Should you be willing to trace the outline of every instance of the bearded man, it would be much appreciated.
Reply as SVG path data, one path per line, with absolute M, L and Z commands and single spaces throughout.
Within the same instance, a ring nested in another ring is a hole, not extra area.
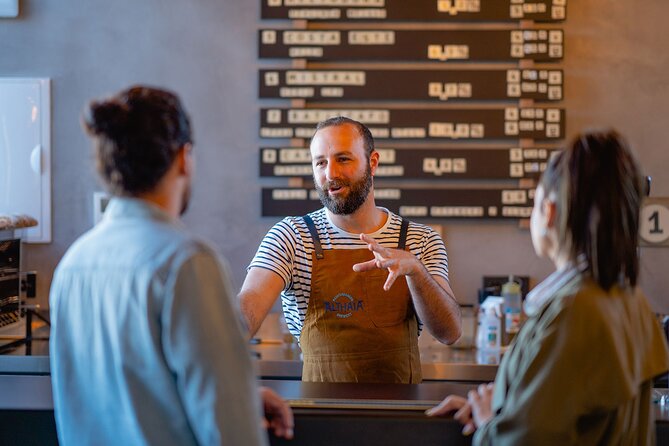
M 319 123 L 310 145 L 314 182 L 324 208 L 301 217 L 288 217 L 279 222 L 266 234 L 249 268 L 238 299 L 251 335 L 255 334 L 279 295 L 289 330 L 297 338 L 303 353 L 302 381 L 323 382 L 347 382 L 418 383 L 422 378 L 418 345 L 418 336 L 424 324 L 436 339 L 447 344 L 455 342 L 461 334 L 460 310 L 449 284 L 447 254 L 442 238 L 428 226 L 411 222 L 375 204 L 373 178 L 379 163 L 379 153 L 375 150 L 373 137 L 367 126 L 346 117 L 334 117 Z

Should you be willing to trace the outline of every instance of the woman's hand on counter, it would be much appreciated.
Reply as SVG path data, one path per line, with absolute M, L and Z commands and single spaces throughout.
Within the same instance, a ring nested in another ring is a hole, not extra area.
M 468 403 L 471 407 L 472 414 L 475 425 L 479 427 L 487 423 L 492 417 L 492 398 L 494 387 L 494 383 L 490 383 L 486 384 L 482 384 L 475 390 L 468 391 Z
M 275 436 L 289 439 L 293 439 L 294 420 L 292 410 L 288 405 L 281 397 L 268 387 L 260 387 L 259 391 L 263 405 L 265 417 L 263 423 L 265 429 L 271 429 Z
M 471 435 L 476 429 L 472 415 L 472 407 L 466 398 L 455 395 L 450 395 L 443 400 L 440 404 L 426 411 L 426 415 L 431 416 L 444 416 L 454 412 L 453 418 L 458 421 L 464 426 L 462 431 L 463 435 Z

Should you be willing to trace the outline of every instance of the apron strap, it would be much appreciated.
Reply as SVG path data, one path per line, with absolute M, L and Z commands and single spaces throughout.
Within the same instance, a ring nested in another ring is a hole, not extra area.
M 408 229 L 409 224 L 409 220 L 402 218 L 402 220 L 399 239 L 398 244 L 398 248 L 396 249 L 404 250 L 405 248 Z
M 305 222 L 312 237 L 316 256 L 317 259 L 323 259 L 323 252 L 317 230 L 314 223 L 312 219 L 308 214 L 302 217 Z

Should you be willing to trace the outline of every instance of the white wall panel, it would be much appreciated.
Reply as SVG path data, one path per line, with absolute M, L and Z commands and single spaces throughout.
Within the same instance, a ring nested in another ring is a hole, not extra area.
M 0 214 L 26 214 L 36 219 L 39 225 L 24 231 L 24 241 L 29 242 L 46 243 L 51 241 L 51 201 L 50 178 L 50 84 L 48 79 L 0 78 Z

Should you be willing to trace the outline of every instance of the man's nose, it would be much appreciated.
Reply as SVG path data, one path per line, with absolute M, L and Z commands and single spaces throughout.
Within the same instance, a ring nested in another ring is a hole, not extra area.
M 329 180 L 336 179 L 340 177 L 340 170 L 336 163 L 330 162 L 327 164 L 326 171 L 326 176 L 327 180 Z

